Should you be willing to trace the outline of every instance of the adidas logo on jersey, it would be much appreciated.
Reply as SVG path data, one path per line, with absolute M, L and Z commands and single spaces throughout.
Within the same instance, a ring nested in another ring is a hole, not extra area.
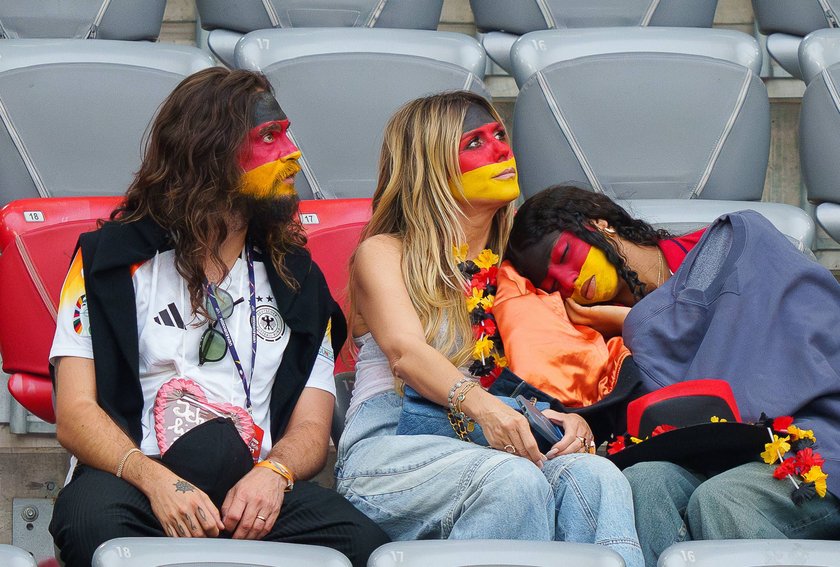
M 176 305 L 173 303 L 169 303 L 166 309 L 160 311 L 158 315 L 154 317 L 154 322 L 160 325 L 179 328 L 186 329 L 185 325 L 179 312 Z

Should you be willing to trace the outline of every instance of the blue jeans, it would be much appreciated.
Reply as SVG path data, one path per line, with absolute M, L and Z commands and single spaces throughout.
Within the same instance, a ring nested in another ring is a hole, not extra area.
M 632 487 L 638 533 L 648 567 L 655 567 L 660 554 L 673 543 L 694 539 L 837 539 L 840 532 L 840 501 L 829 492 L 825 498 L 816 498 L 797 507 L 790 498 L 793 487 L 789 480 L 778 480 L 772 477 L 773 467 L 757 462 L 744 464 L 707 479 L 672 463 L 664 462 L 645 462 L 628 467 L 624 472 Z
M 558 540 L 602 544 L 620 553 L 629 567 L 642 567 L 643 558 L 635 531 L 632 500 L 628 483 L 612 463 L 600 457 L 583 453 L 556 457 L 548 462 L 542 471 L 526 459 L 454 439 L 435 435 L 395 435 L 403 400 L 393 393 L 384 393 L 367 400 L 349 417 L 339 445 L 336 472 L 336 489 L 396 540 L 447 538 L 456 539 L 497 539 Z

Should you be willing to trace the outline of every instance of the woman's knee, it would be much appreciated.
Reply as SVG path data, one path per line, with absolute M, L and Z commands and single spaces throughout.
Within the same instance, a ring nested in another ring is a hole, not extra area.
M 565 462 L 560 463 L 557 467 L 548 466 L 546 473 L 556 493 L 567 490 L 570 485 L 588 499 L 597 499 L 606 498 L 615 501 L 631 500 L 631 490 L 628 481 L 617 467 L 610 461 L 601 457 L 583 454 L 566 455 Z
M 494 490 L 496 498 L 507 501 L 513 506 L 522 506 L 523 502 L 530 501 L 536 504 L 548 502 L 552 499 L 552 488 L 539 468 L 525 458 L 517 457 L 506 457 L 499 462 L 494 464 L 493 468 L 479 481 L 482 487 Z

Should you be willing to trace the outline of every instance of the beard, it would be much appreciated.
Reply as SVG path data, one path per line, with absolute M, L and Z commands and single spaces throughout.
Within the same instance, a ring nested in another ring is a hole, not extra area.
M 248 220 L 249 232 L 261 240 L 268 234 L 275 234 L 279 231 L 285 231 L 289 225 L 298 223 L 297 217 L 299 198 L 296 193 L 267 197 L 257 197 L 250 195 L 240 194 L 241 209 Z

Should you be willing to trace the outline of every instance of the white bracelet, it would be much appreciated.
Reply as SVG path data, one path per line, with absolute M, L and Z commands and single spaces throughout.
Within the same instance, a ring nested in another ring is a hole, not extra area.
M 115 474 L 117 478 L 122 478 L 123 469 L 127 461 L 132 454 L 137 453 L 142 453 L 142 451 L 136 447 L 128 450 L 124 455 L 120 461 Z

